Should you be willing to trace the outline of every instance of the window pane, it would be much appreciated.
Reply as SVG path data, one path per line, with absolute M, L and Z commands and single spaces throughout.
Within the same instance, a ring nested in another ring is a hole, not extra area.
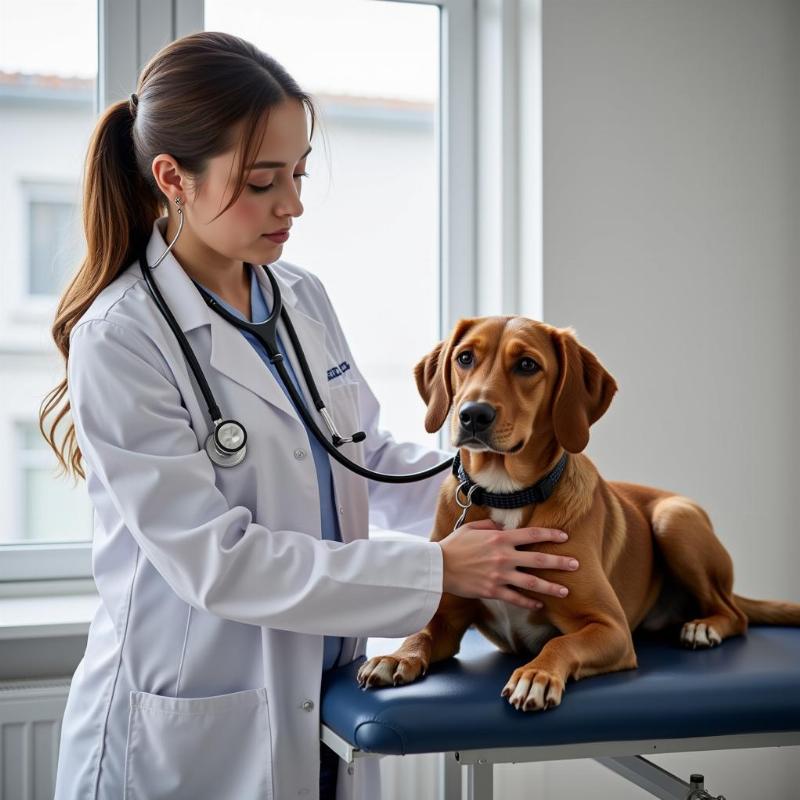
M 29 208 L 29 294 L 48 295 L 59 295 L 64 288 L 68 277 L 79 261 L 81 253 L 77 246 L 76 234 L 80 233 L 77 209 L 75 203 L 50 200 L 30 201 Z
M 20 423 L 18 441 L 22 444 L 17 455 L 17 462 L 20 466 L 20 481 L 22 497 L 22 512 L 17 540 L 26 542 L 37 541 L 72 541 L 85 539 L 91 529 L 91 505 L 83 483 L 79 482 L 75 490 L 71 480 L 54 480 L 53 471 L 56 467 L 56 459 L 44 441 L 35 423 Z
M 359 365 L 382 405 L 381 425 L 399 439 L 436 445 L 436 436 L 424 431 L 425 408 L 414 383 L 413 365 L 437 344 L 439 319 L 439 195 L 437 142 L 439 106 L 439 6 L 357 0 L 330 2 L 319 0 L 205 0 L 205 28 L 229 32 L 244 37 L 278 60 L 313 98 L 322 117 L 315 129 L 302 194 L 304 214 L 294 222 L 291 239 L 283 247 L 282 257 L 319 275 L 327 288 Z
M 44 396 L 64 378 L 64 365 L 50 334 L 58 295 L 80 263 L 85 247 L 80 220 L 80 189 L 85 152 L 96 119 L 95 92 L 97 77 L 97 0 L 29 0 L 25 3 L 0 0 L 0 196 L 4 201 L 0 221 L 2 280 L 0 303 L 0 433 L 10 445 L 0 468 L 0 542 L 88 540 L 92 532 L 86 484 L 57 476 L 55 456 L 38 431 L 37 413 Z M 57 440 L 66 432 L 62 422 Z

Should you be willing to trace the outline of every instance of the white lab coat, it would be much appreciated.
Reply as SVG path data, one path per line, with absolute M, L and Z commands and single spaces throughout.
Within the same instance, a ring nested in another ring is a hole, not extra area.
M 369 482 L 331 459 L 343 543 L 322 540 L 317 480 L 305 427 L 281 388 L 241 332 L 209 309 L 172 253 L 153 271 L 160 289 L 194 351 L 225 418 L 235 418 L 247 426 L 247 458 L 233 469 L 214 466 L 202 447 L 211 427 L 206 406 L 176 339 L 153 302 L 135 261 L 101 292 L 71 331 L 68 367 L 69 398 L 94 510 L 92 565 L 101 603 L 91 624 L 86 652 L 74 675 L 63 720 L 55 800 L 155 800 L 159 798 L 313 800 L 318 797 L 319 707 L 324 634 L 345 636 L 340 665 L 363 655 L 367 636 L 401 637 L 421 629 L 436 611 L 442 592 L 443 565 L 440 545 L 427 541 L 443 473 L 412 485 Z M 379 406 L 353 358 L 327 294 L 316 275 L 280 259 L 271 266 L 322 396 L 343 436 L 364 429 L 366 441 L 341 450 L 371 469 L 392 473 L 419 471 L 443 460 L 448 453 L 396 441 L 379 426 Z M 351 773 L 340 764 L 337 800 L 378 800 L 378 759 L 362 759 Z M 369 522 L 421 536 L 408 542 L 367 540 Z M 151 264 L 166 248 L 161 220 L 156 222 L 146 250 Z M 301 371 L 282 321 L 277 327 L 302 386 Z M 271 309 L 272 290 L 262 266 L 256 273 Z M 352 368 L 328 381 L 328 369 L 346 360 Z M 327 429 L 306 392 L 306 400 L 321 429 Z

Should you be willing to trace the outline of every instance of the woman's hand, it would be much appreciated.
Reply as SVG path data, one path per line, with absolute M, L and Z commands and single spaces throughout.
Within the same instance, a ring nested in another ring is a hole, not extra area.
M 526 596 L 512 587 L 559 597 L 567 596 L 568 589 L 519 570 L 518 567 L 545 569 L 563 569 L 575 571 L 578 562 L 568 557 L 539 552 L 516 550 L 517 546 L 539 542 L 564 542 L 569 537 L 563 531 L 536 527 L 502 530 L 490 518 L 464 524 L 439 542 L 443 552 L 444 566 L 443 590 L 451 594 L 471 598 L 500 599 L 528 609 L 542 608 L 542 603 Z

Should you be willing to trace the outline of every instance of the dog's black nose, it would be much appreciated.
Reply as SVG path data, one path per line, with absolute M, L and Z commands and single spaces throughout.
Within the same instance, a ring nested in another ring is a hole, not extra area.
M 477 402 L 471 401 L 463 404 L 459 412 L 459 419 L 461 424 L 465 429 L 474 433 L 482 432 L 488 429 L 493 422 L 496 416 L 496 411 L 492 406 L 484 402 Z

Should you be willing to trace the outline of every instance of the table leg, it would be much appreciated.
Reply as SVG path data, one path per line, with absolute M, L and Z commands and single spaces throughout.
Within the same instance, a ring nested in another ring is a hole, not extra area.
M 466 764 L 467 800 L 492 800 L 493 796 L 493 763 Z
M 438 796 L 443 800 L 462 800 L 461 764 L 456 759 L 454 753 L 445 753 L 440 754 L 441 773 L 440 774 L 442 782 Z

